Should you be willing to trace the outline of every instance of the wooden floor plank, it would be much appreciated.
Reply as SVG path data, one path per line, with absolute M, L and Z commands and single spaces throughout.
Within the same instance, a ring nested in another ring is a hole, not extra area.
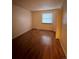
M 32 30 L 24 34 L 19 37 L 16 38 L 12 40 L 12 59 L 66 59 L 66 58 L 64 54 L 61 46 L 58 40 L 55 39 L 55 32 L 49 31 L 35 30 L 36 29 Z

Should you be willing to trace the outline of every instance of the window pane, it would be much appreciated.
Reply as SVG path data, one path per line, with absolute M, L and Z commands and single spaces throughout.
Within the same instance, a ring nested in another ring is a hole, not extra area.
M 53 22 L 52 17 L 52 13 L 43 13 L 42 16 L 42 23 L 52 23 Z

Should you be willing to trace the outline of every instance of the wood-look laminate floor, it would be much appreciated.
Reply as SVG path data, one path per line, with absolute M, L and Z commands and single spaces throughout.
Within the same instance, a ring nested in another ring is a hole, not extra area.
M 12 59 L 66 59 L 65 55 L 64 54 L 60 44 L 58 40 L 55 39 L 55 33 L 54 32 L 46 31 L 36 30 L 32 30 L 24 34 L 19 37 L 12 40 Z

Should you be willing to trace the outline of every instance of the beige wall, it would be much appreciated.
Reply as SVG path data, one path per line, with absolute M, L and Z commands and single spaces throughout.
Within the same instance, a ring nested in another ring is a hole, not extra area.
M 31 27 L 38 29 L 49 30 L 56 31 L 56 16 L 57 12 L 59 9 L 54 10 L 56 9 L 52 10 L 48 10 L 40 11 L 33 11 L 32 14 L 32 24 L 33 26 Z M 41 23 L 42 19 L 42 13 L 46 13 L 44 12 L 52 12 L 53 16 L 53 20 L 54 20 L 52 24 L 45 24 Z
M 63 7 L 63 15 L 62 28 L 62 33 L 61 40 L 60 41 L 64 51 L 66 56 L 67 56 L 67 4 L 66 6 L 67 2 L 65 0 Z
M 13 17 L 12 22 L 12 28 L 13 26 L 12 31 L 12 37 L 14 38 L 24 33 L 25 32 L 29 31 L 32 27 L 32 21 L 31 16 L 31 12 L 19 6 L 13 5 L 13 6 L 12 10 L 13 8 L 12 14 L 13 12 L 12 19 Z
M 67 57 L 67 8 L 66 1 L 64 1 L 62 8 L 60 9 L 61 10 L 57 12 L 57 15 L 56 19 L 57 17 L 56 26 L 56 39 L 59 39 L 64 52 Z
M 61 35 L 62 27 L 62 9 L 60 9 L 57 13 L 56 20 L 57 18 L 56 25 L 56 39 L 61 39 Z
M 60 42 L 64 52 L 67 57 L 67 4 L 66 6 L 67 2 L 65 0 L 64 3 L 62 7 L 62 13 L 63 11 L 62 16 L 62 24 L 61 31 L 61 35 Z

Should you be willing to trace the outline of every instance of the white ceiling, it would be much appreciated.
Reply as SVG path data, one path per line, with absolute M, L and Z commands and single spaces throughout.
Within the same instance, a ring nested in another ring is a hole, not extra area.
M 13 0 L 13 4 L 20 6 L 24 8 L 32 11 L 43 10 L 48 10 L 52 9 L 61 8 L 62 4 L 63 4 L 63 0 Z

